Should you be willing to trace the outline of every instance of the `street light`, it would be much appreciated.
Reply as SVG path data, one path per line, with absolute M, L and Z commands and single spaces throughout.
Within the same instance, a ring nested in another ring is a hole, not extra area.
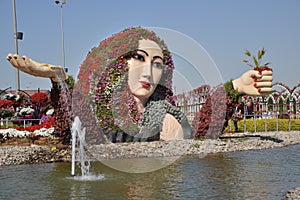
M 14 41 L 15 49 L 15 53 L 18 54 L 18 40 L 22 40 L 23 38 L 23 33 L 21 32 L 17 32 L 17 26 L 16 11 L 15 0 L 12 0 L 13 16 L 14 33 Z M 20 84 L 19 69 L 16 69 L 16 93 L 20 88 Z
M 67 0 L 55 0 L 55 3 L 59 5 L 60 5 L 61 10 L 60 14 L 61 12 L 61 24 L 62 40 L 62 64 L 63 68 L 67 73 L 67 69 L 65 67 L 65 54 L 64 39 L 64 30 L 63 15 L 63 8 L 62 10 L 64 3 L 65 5 Z

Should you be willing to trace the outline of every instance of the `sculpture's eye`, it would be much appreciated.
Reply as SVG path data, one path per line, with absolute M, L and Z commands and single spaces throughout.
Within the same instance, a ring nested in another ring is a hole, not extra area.
M 135 53 L 132 57 L 137 60 L 141 61 L 145 61 L 145 60 L 144 56 L 138 53 Z
M 164 67 L 162 63 L 158 62 L 153 62 L 152 66 L 158 68 L 159 69 L 163 69 Z

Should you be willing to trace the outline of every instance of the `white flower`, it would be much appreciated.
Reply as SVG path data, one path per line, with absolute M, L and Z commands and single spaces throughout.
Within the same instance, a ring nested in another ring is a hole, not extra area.
M 21 131 L 11 128 L 7 129 L 0 129 L 0 136 L 1 134 L 4 140 L 5 138 L 5 140 L 12 137 L 16 137 L 23 138 L 30 135 L 31 133 L 28 131 Z
M 0 129 L 0 134 L 4 140 L 6 140 L 13 137 L 23 138 L 28 136 L 32 135 L 32 133 L 28 131 L 21 131 L 11 128 L 7 129 Z M 47 137 L 54 133 L 54 127 L 53 127 L 46 129 L 47 128 L 42 128 L 33 132 L 33 135 L 43 136 Z
M 52 127 L 48 129 L 44 128 L 38 129 L 40 130 L 35 130 L 33 133 L 36 135 L 42 136 L 46 136 L 46 137 L 51 135 L 54 131 L 54 127 Z
M 21 96 L 20 95 L 16 95 L 15 97 L 15 101 L 19 101 L 21 98 Z
M 4 98 L 8 100 L 10 100 L 14 95 L 10 93 L 8 93 L 4 95 Z
M 46 115 L 52 115 L 54 111 L 54 109 L 49 109 L 46 113 Z
M 26 108 L 22 108 L 19 112 L 18 114 L 19 116 L 28 115 L 34 112 L 34 111 L 35 110 L 30 107 L 24 107 Z
M 4 99 L 8 100 L 19 101 L 21 98 L 21 96 L 17 94 L 16 95 L 14 94 L 8 93 L 3 96 L 4 98 Z

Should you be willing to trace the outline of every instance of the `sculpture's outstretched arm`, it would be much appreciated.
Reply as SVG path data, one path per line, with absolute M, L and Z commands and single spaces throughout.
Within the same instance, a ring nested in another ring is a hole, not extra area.
M 26 73 L 31 75 L 40 77 L 51 78 L 53 82 L 57 82 L 59 78 L 65 81 L 68 77 L 66 73 L 61 66 L 57 66 L 49 64 L 40 63 L 35 61 L 31 59 L 26 56 L 22 56 L 22 57 L 16 54 L 9 54 L 7 55 L 7 59 L 11 64 L 11 65 L 20 70 Z

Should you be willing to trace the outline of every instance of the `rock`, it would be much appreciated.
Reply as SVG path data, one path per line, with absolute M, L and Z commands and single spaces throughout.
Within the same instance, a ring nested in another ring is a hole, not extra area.
M 300 187 L 293 189 L 288 191 L 286 195 L 285 195 L 283 199 L 290 200 L 299 200 L 300 198 Z
M 61 149 L 59 150 L 66 149 L 68 148 L 68 145 L 61 144 L 57 144 L 56 147 L 56 149 Z

